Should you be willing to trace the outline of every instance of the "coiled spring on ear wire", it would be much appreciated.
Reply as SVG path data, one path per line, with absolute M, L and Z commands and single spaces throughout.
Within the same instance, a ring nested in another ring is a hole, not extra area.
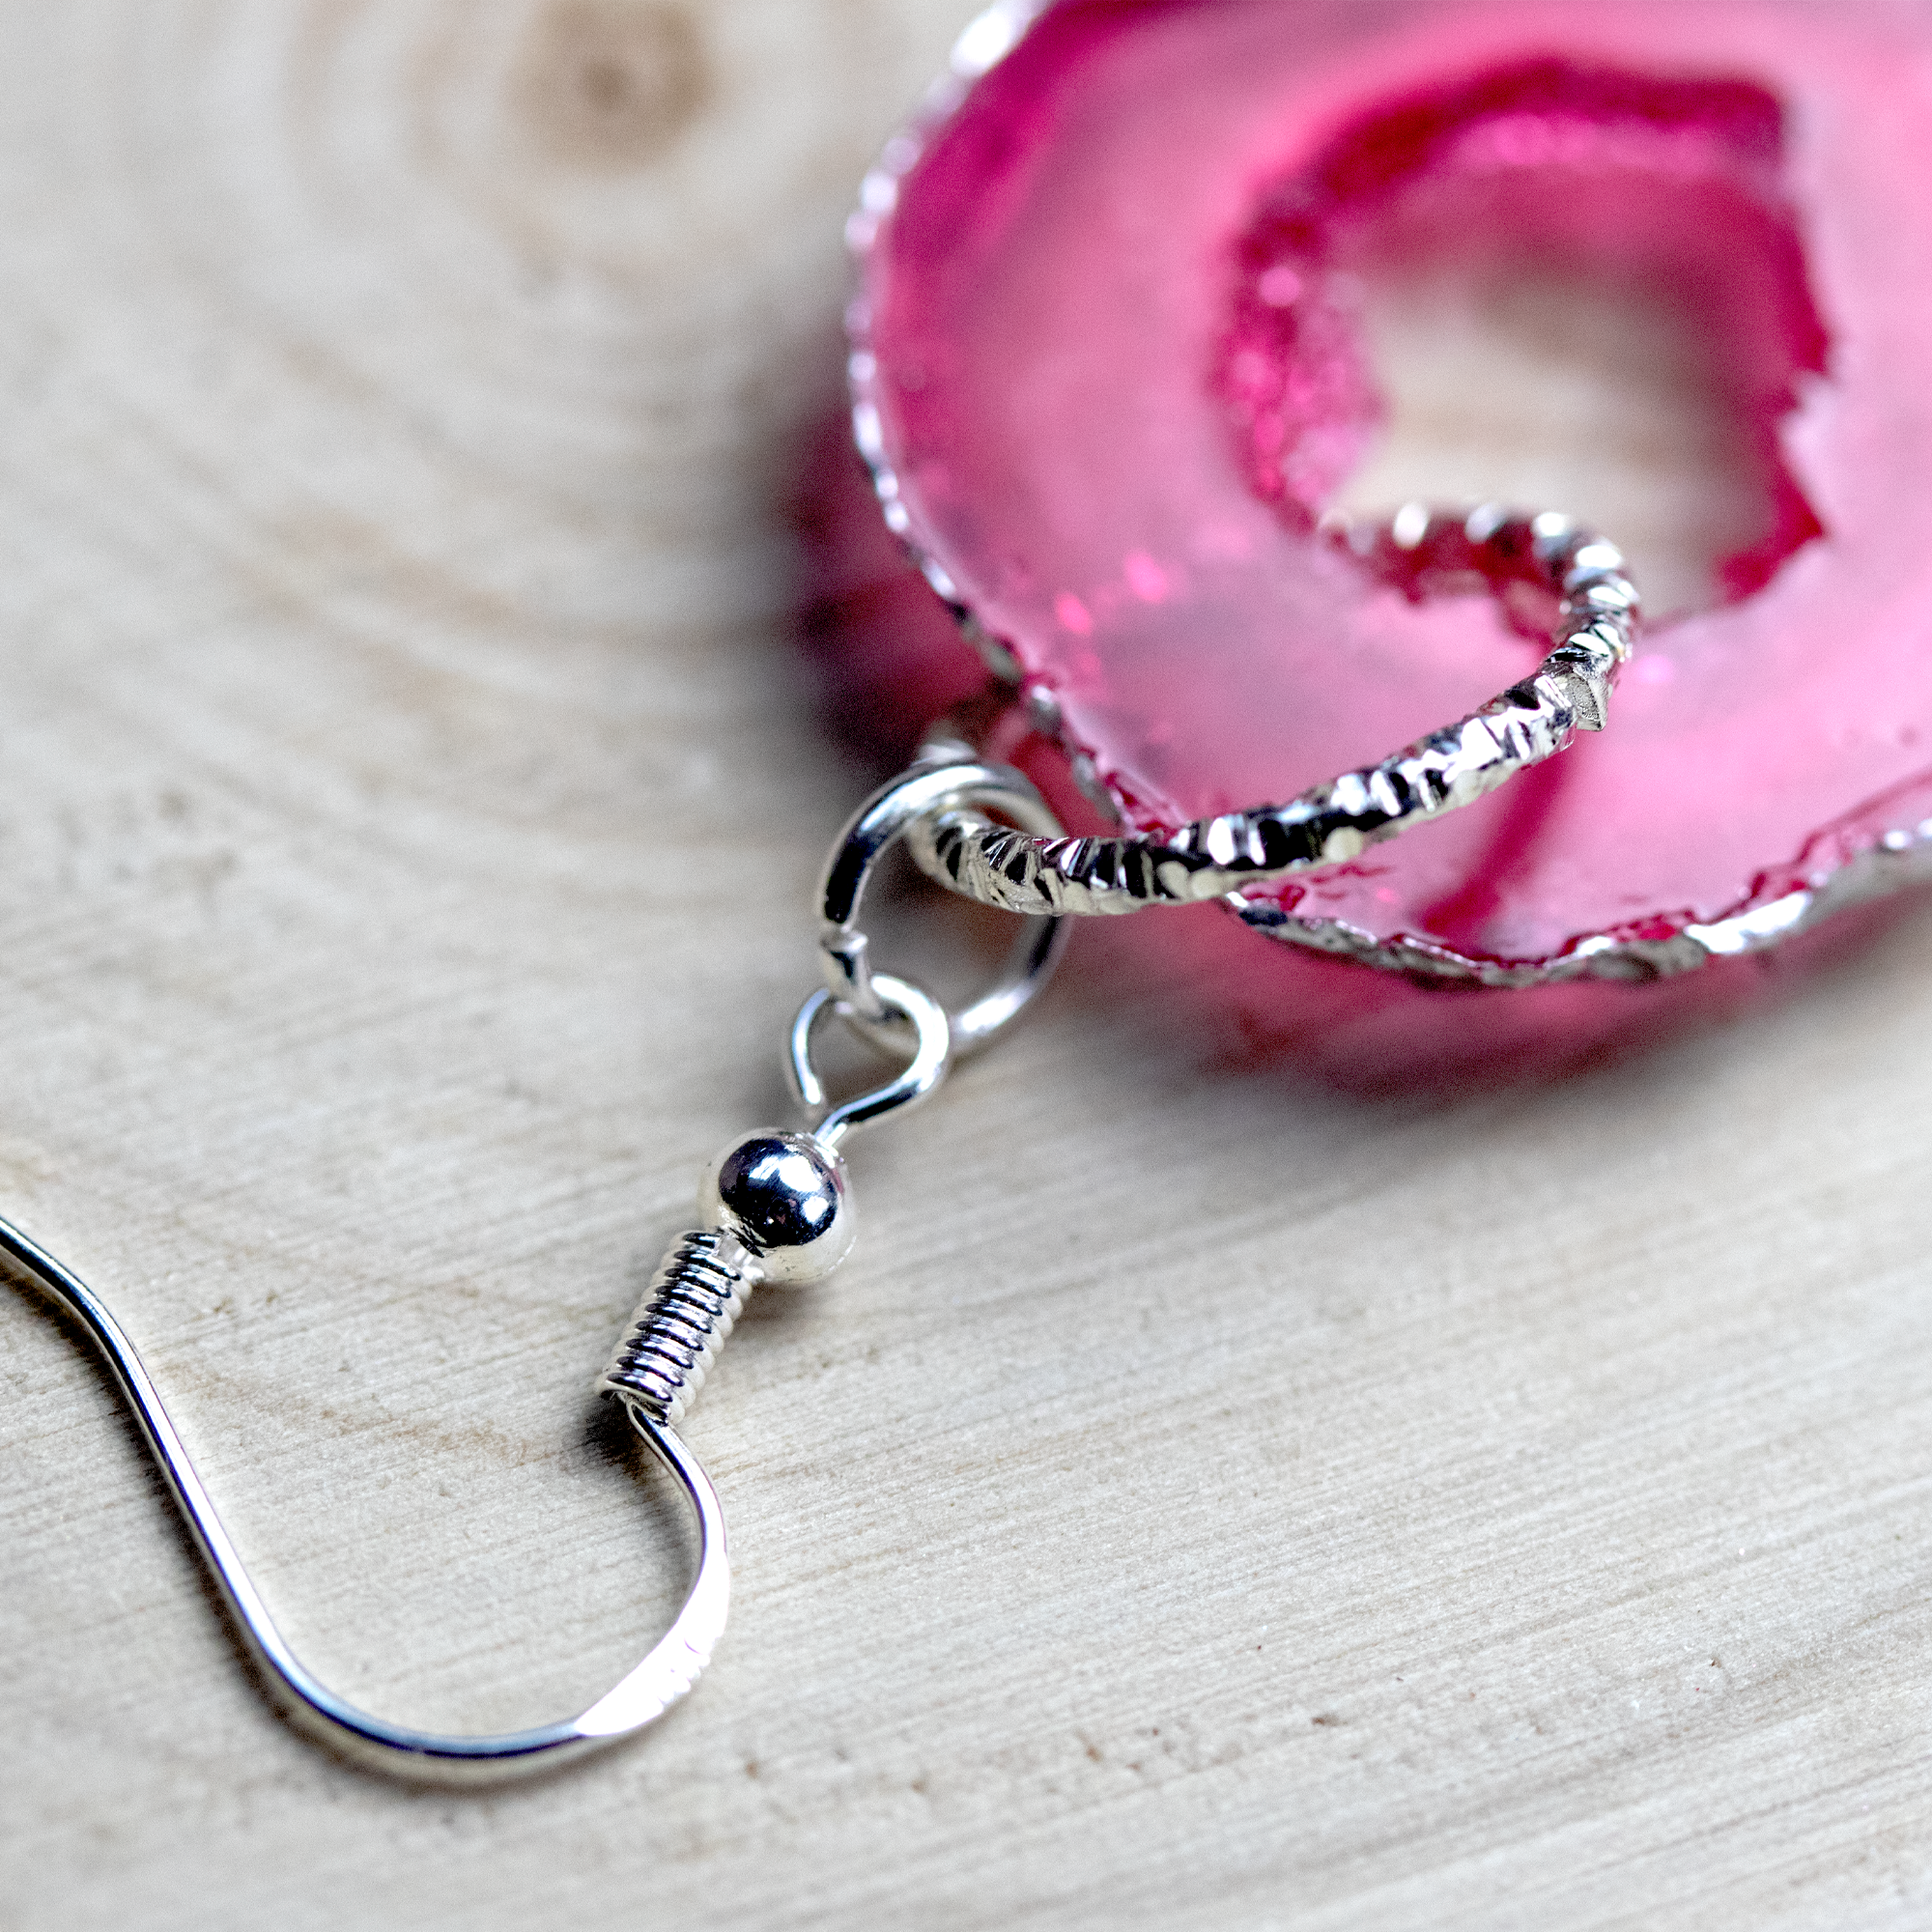
M 729 1336 L 754 1282 L 751 1255 L 734 1236 L 717 1230 L 698 1230 L 680 1236 L 668 1253 L 598 1385 L 601 1392 L 620 1398 L 637 1411 L 664 1426 L 678 1424 L 701 1387 L 721 1347 Z

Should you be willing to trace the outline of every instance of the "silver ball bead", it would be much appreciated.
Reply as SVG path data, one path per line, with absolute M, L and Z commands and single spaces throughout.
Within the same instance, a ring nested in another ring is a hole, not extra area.
M 723 1153 L 707 1173 L 700 1190 L 699 1208 L 708 1225 L 735 1236 L 753 1255 L 762 1280 L 782 1286 L 809 1283 L 829 1274 L 850 1251 L 855 1231 L 844 1164 L 838 1154 L 808 1135 L 762 1129 L 740 1140 Z

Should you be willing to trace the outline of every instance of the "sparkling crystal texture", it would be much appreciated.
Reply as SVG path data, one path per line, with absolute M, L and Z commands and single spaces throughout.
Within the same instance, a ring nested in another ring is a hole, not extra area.
M 1468 0 L 1151 0 L 1132 7 L 1077 0 L 1051 9 L 935 122 L 856 220 L 864 269 L 854 326 L 860 434 L 893 526 L 926 560 L 928 577 L 1057 701 L 1068 751 L 1085 755 L 1124 821 L 1147 829 L 1284 798 L 1451 721 L 1534 665 L 1536 612 L 1510 611 L 1479 585 L 1389 583 L 1322 536 L 1316 523 L 1370 448 L 1382 411 L 1359 313 L 1365 280 L 1434 259 L 1547 265 L 1658 291 L 1708 340 L 1759 514 L 1719 563 L 1713 605 L 1653 627 L 1624 677 L 1609 728 L 1472 807 L 1270 896 L 1277 924 L 1359 956 L 1426 957 L 1508 984 L 1611 959 L 1657 972 L 1776 941 L 1800 896 L 1862 865 L 1872 880 L 1932 834 L 1932 11 L 1858 0 L 1602 0 L 1588 8 Z

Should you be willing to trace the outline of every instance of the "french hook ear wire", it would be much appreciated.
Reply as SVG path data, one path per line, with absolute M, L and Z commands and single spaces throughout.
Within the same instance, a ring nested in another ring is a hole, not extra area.
M 275 1703 L 298 1729 L 357 1766 L 418 1782 L 483 1785 L 563 1764 L 641 1731 L 689 1690 L 706 1665 L 727 1619 L 730 1590 L 727 1545 L 720 1502 L 708 1476 L 673 1429 L 623 1405 L 644 1444 L 673 1479 L 696 1517 L 701 1546 L 695 1581 L 672 1626 L 639 1663 L 607 1693 L 574 1718 L 525 1731 L 484 1736 L 444 1735 L 390 1724 L 335 1695 L 299 1662 L 279 1631 L 242 1562 L 139 1354 L 104 1302 L 70 1270 L 11 1223 L 0 1219 L 0 1258 L 81 1326 L 122 1394 L 206 1565 L 212 1582 L 251 1663 Z
M 1037 838 L 1056 835 L 1059 822 L 1023 776 L 997 766 L 923 763 L 868 799 L 840 835 L 820 883 L 822 986 L 809 997 L 790 1029 L 786 1070 L 812 1125 L 806 1135 L 758 1130 L 728 1149 L 705 1183 L 707 1225 L 674 1241 L 599 1382 L 678 1486 L 696 1520 L 700 1548 L 696 1578 L 669 1631 L 618 1685 L 575 1717 L 535 1729 L 487 1736 L 447 1735 L 392 1725 L 335 1695 L 297 1660 L 269 1611 L 133 1344 L 97 1293 L 18 1228 L 0 1218 L 0 1259 L 79 1324 L 122 1394 L 205 1563 L 212 1583 L 266 1690 L 296 1727 L 355 1764 L 411 1780 L 478 1785 L 558 1765 L 643 1730 L 694 1686 L 723 1633 L 730 1601 L 728 1547 L 716 1490 L 675 1428 L 757 1283 L 805 1283 L 831 1271 L 850 1245 L 851 1226 L 839 1143 L 852 1131 L 929 1098 L 956 1059 L 982 1046 L 1015 1018 L 1047 981 L 1065 944 L 1065 921 L 1048 913 L 1026 922 L 992 988 L 957 1016 L 914 983 L 871 970 L 858 915 L 867 881 L 891 844 L 923 836 L 932 816 L 983 806 L 1004 811 Z M 833 1105 L 813 1060 L 813 1031 L 827 1010 L 908 1059 L 886 1084 Z

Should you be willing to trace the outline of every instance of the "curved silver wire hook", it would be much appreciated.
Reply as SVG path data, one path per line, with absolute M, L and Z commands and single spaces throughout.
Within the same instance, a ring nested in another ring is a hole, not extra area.
M 726 1619 L 730 1570 L 719 1499 L 706 1474 L 674 1431 L 624 1405 L 645 1443 L 673 1477 L 696 1516 L 701 1543 L 696 1577 L 670 1630 L 616 1687 L 575 1717 L 537 1728 L 484 1737 L 446 1735 L 396 1726 L 359 1710 L 328 1690 L 294 1656 L 247 1572 L 138 1353 L 109 1310 L 77 1277 L 19 1230 L 0 1218 L 0 1255 L 81 1325 L 121 1390 L 202 1555 L 214 1587 L 266 1689 L 296 1727 L 361 1766 L 416 1780 L 478 1784 L 555 1766 L 642 1730 L 688 1691 L 707 1663 Z

